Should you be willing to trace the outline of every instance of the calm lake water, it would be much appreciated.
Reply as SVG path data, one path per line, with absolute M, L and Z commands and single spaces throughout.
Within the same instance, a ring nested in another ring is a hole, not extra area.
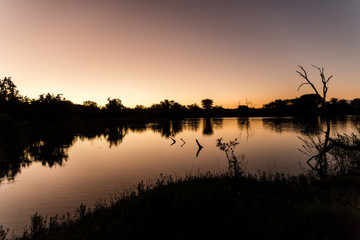
M 154 179 L 162 175 L 184 176 L 188 173 L 223 172 L 227 171 L 228 163 L 224 152 L 216 147 L 217 139 L 222 138 L 227 142 L 236 138 L 238 142 L 235 153 L 245 156 L 247 172 L 254 173 L 261 171 L 299 174 L 308 173 L 310 169 L 306 162 L 309 157 L 299 151 L 303 142 L 298 138 L 322 136 L 326 126 L 319 117 L 308 119 L 286 118 L 250 118 L 192 119 L 157 123 L 101 126 L 92 127 L 86 126 L 43 127 L 32 130 L 21 129 L 17 134 L 2 135 L 0 151 L 1 168 L 0 183 L 0 224 L 17 233 L 21 232 L 24 226 L 30 224 L 30 216 L 36 212 L 49 216 L 71 212 L 82 203 L 91 206 L 100 199 L 109 199 L 110 195 L 119 195 L 125 189 L 131 189 L 141 180 Z M 360 123 L 360 118 L 355 115 L 332 119 L 332 133 L 352 133 Z M 203 148 L 198 154 L 197 138 Z M 176 140 L 174 144 L 172 138 Z

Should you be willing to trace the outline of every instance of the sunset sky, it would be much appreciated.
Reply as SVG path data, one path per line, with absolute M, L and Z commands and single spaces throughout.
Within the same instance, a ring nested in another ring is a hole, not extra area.
M 293 98 L 313 91 L 307 86 L 297 91 L 302 80 L 296 72 L 298 64 L 304 66 L 312 79 L 319 80 L 319 73 L 310 65 L 324 66 L 326 75 L 335 75 L 330 83 L 329 97 L 351 99 L 360 97 L 360 0 L 166 0 L 0 0 L 0 78 L 11 76 L 21 94 L 35 99 L 42 93 L 62 93 L 66 99 L 79 103 L 89 99 L 105 106 L 108 97 L 121 99 L 125 106 L 132 107 L 138 104 L 147 106 L 169 98 L 185 105 L 199 102 L 205 98 L 213 98 L 214 104 L 233 109 L 239 103 L 244 104 L 246 98 L 258 107 L 277 98 Z

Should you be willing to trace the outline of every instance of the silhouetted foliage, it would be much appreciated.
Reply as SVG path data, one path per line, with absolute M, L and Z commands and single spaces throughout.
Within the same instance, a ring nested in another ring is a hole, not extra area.
M 354 99 L 350 102 L 351 106 L 355 109 L 358 114 L 360 114 L 360 98 L 356 98 Z
M 91 209 L 82 203 L 76 210 L 73 216 L 68 215 L 50 217 L 49 224 L 46 218 L 37 213 L 31 217 L 31 223 L 30 230 L 17 239 L 29 240 L 36 235 L 36 239 L 42 240 L 97 239 L 170 239 L 198 239 L 306 239 L 358 239 L 360 215 L 358 208 L 360 202 L 358 192 L 359 178 L 330 178 L 320 179 L 304 176 L 287 176 L 283 174 L 261 174 L 257 176 L 246 176 L 235 178 L 231 174 L 216 175 L 209 173 L 201 176 L 188 175 L 184 179 L 170 176 L 163 176 L 153 181 L 140 182 L 136 188 L 123 193 L 120 197 L 98 203 Z
M 22 97 L 19 93 L 16 86 L 13 82 L 10 77 L 5 77 L 4 79 L 0 79 L 0 114 L 10 114 L 16 116 L 22 116 L 25 114 L 26 106 L 28 102 L 29 101 L 27 97 Z
M 112 99 L 108 98 L 108 102 L 105 106 L 105 108 L 110 116 L 121 116 L 121 112 L 122 114 L 124 109 L 125 108 L 120 99 L 116 98 Z
M 203 109 L 208 110 L 212 109 L 213 105 L 213 100 L 211 99 L 203 99 L 201 102 Z
M 250 106 L 244 105 L 238 105 L 237 109 L 240 115 L 243 116 L 247 116 L 251 114 L 251 110 L 254 110 L 249 107 Z
M 15 117 L 19 117 L 27 119 L 36 118 L 63 118 L 72 118 L 76 117 L 83 118 L 131 118 L 154 119 L 177 119 L 189 117 L 229 117 L 270 116 L 290 116 L 317 115 L 321 114 L 321 110 L 320 105 L 324 104 L 320 95 L 316 93 L 312 94 L 306 94 L 294 99 L 278 99 L 266 104 L 261 108 L 254 108 L 251 102 L 246 101 L 246 105 L 240 105 L 235 109 L 226 109 L 221 106 L 213 106 L 213 100 L 208 98 L 201 100 L 202 109 L 196 103 L 185 106 L 173 100 L 166 99 L 149 107 L 138 105 L 134 108 L 129 108 L 124 106 L 119 98 L 108 98 L 108 103 L 103 107 L 99 106 L 96 102 L 89 100 L 83 102 L 83 104 L 75 104 L 70 101 L 65 99 L 61 94 L 51 94 L 49 93 L 40 95 L 38 99 L 29 99 L 20 95 L 15 85 L 10 78 L 5 77 L 4 79 L 0 79 L 0 114 L 8 114 Z M 351 114 L 360 114 L 360 101 L 357 97 L 351 101 L 333 98 L 329 102 L 325 102 L 328 108 L 327 110 L 328 114 L 340 115 Z M 302 72 L 303 76 L 307 77 L 306 72 Z M 310 83 L 306 82 L 300 86 L 306 85 Z M 321 74 L 322 69 L 318 68 Z
M 229 173 L 236 177 L 240 177 L 243 176 L 246 172 L 246 168 L 245 155 L 243 154 L 239 155 L 239 156 L 235 154 L 235 149 L 236 147 L 239 143 L 236 138 L 232 141 L 227 142 L 223 142 L 223 138 L 219 138 L 221 139 L 217 139 L 217 143 L 216 146 L 222 151 L 224 151 L 228 160 L 229 166 Z
M 88 100 L 89 101 L 84 101 L 83 104 L 84 106 L 96 109 L 98 108 L 98 106 L 96 102 Z
M 5 102 L 7 102 L 15 100 L 19 100 L 20 97 L 19 92 L 16 88 L 16 85 L 12 82 L 10 76 L 9 78 L 5 77 L 4 79 L 0 80 L 0 101 Z
M 170 100 L 166 99 L 157 104 L 153 104 L 151 107 L 152 115 L 155 116 L 167 118 L 180 118 L 184 116 L 186 111 L 187 110 L 185 106 L 183 106 L 175 101 L 174 100 Z
M 62 118 L 73 117 L 74 115 L 74 104 L 70 101 L 66 100 L 61 94 L 54 95 L 54 94 L 47 93 L 46 95 L 44 94 L 40 95 L 38 99 L 34 100 L 31 101 L 30 108 L 30 112 L 34 117 L 51 118 Z
M 263 108 L 273 114 L 280 115 L 315 115 L 319 114 L 322 99 L 315 94 L 305 94 L 298 98 L 290 99 L 278 99 L 267 104 L 264 104 Z

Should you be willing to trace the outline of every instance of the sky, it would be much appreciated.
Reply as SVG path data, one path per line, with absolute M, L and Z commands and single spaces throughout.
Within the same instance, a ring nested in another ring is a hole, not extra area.
M 334 75 L 329 84 L 328 97 L 351 99 L 360 97 L 360 0 L 180 0 L 0 0 L 0 78 L 11 77 L 21 94 L 33 98 L 45 93 L 62 94 L 67 99 L 80 104 L 87 100 L 95 101 L 100 105 L 106 105 L 108 97 L 121 99 L 126 107 L 138 105 L 150 106 L 165 99 L 174 100 L 184 105 L 196 103 L 200 105 L 202 98 L 212 98 L 215 105 L 232 108 L 250 101 L 256 108 L 279 98 L 294 98 L 312 92 L 310 86 L 304 86 L 298 92 L 298 87 L 303 81 L 296 72 L 299 64 L 306 69 L 311 79 L 316 83 L 320 82 L 319 73 L 311 64 L 324 68 L 326 76 Z

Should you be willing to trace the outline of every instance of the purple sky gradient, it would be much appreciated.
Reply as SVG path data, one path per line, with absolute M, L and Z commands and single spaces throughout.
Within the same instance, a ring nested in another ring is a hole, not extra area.
M 318 72 L 310 64 L 325 67 L 325 74 L 334 76 L 330 83 L 329 97 L 351 99 L 360 97 L 360 1 L 356 0 L 271 0 L 233 1 L 227 0 L 165 0 L 161 1 L 137 0 L 120 1 L 110 0 L 0 0 L 0 78 L 11 76 L 21 94 L 34 98 L 43 93 L 62 93 L 64 97 L 76 103 L 92 100 L 104 105 L 108 97 L 121 99 L 126 107 L 134 107 L 137 103 L 147 106 L 165 99 L 172 99 L 183 104 L 199 103 L 204 98 L 212 98 L 215 104 L 231 108 L 236 107 L 239 102 L 244 104 L 246 99 L 254 103 L 256 107 L 278 98 L 292 98 L 311 92 L 310 88 L 304 87 L 298 93 L 297 89 L 302 80 L 296 73 L 299 64 L 305 67 L 312 79 L 319 80 Z

